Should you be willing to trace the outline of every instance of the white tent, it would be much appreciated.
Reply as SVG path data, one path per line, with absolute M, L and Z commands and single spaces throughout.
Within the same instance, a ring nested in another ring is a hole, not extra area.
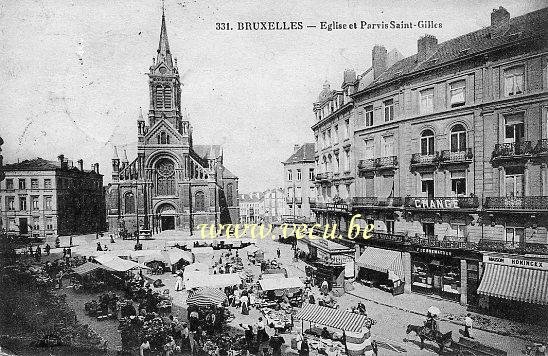
M 239 285 L 242 283 L 240 276 L 236 273 L 230 274 L 222 274 L 212 275 L 196 274 L 192 274 L 185 284 L 185 288 L 188 290 L 195 288 L 205 287 L 216 288 L 223 288 L 228 286 L 232 286 Z
M 264 291 L 278 290 L 285 289 L 292 289 L 296 288 L 300 289 L 304 289 L 305 286 L 302 281 L 298 278 L 294 277 L 288 278 L 271 278 L 259 280 L 260 287 Z
M 140 268 L 149 268 L 133 261 L 122 259 L 116 256 L 112 256 L 102 255 L 104 256 L 99 256 L 94 259 L 102 265 L 112 270 L 120 272 L 126 272 L 133 269 Z
M 184 268 L 184 274 L 186 274 L 189 272 L 196 271 L 200 271 L 209 273 L 209 268 L 206 264 L 200 263 L 192 263 Z

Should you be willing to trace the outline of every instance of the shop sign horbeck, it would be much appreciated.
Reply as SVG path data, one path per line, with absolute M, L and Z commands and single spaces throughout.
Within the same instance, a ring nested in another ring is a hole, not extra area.
M 483 260 L 484 263 L 488 263 L 499 264 L 517 267 L 522 267 L 535 269 L 548 270 L 548 261 L 542 261 L 525 259 L 521 258 L 507 257 L 496 256 L 484 255 Z
M 429 209 L 455 209 L 459 208 L 458 199 L 448 198 L 429 198 L 431 199 L 425 198 L 417 198 L 413 200 L 414 207 L 418 208 Z

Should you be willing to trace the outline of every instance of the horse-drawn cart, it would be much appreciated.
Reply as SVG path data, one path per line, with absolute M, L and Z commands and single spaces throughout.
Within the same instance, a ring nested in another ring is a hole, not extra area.
M 456 355 L 463 356 L 506 356 L 507 352 L 495 348 L 490 346 L 484 345 L 476 341 L 471 340 L 467 338 L 461 337 L 458 342 L 453 342 L 450 347 Z

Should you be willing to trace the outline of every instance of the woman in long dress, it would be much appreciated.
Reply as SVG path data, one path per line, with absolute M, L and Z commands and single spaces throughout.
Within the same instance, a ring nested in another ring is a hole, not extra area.
M 177 277 L 175 286 L 175 290 L 177 291 L 181 291 L 183 288 L 183 279 L 181 275 L 179 274 Z

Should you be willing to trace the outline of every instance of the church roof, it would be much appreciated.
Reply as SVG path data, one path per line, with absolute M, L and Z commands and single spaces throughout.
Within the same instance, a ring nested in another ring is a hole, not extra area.
M 239 178 L 230 171 L 223 165 L 223 178 L 232 179 L 237 179 Z
M 196 154 L 202 158 L 207 160 L 208 159 L 214 159 L 219 157 L 222 156 L 222 152 L 221 147 L 220 145 L 193 145 L 193 149 Z
M 168 40 L 167 31 L 164 11 L 162 14 L 162 20 L 160 37 L 158 50 L 157 61 L 158 64 L 164 62 L 169 68 L 173 68 L 173 63 Z
M 315 161 L 314 157 L 315 151 L 315 144 L 313 143 L 305 143 L 290 156 L 289 159 L 284 162 L 284 163 L 289 164 L 287 163 L 308 162 L 313 162 Z

